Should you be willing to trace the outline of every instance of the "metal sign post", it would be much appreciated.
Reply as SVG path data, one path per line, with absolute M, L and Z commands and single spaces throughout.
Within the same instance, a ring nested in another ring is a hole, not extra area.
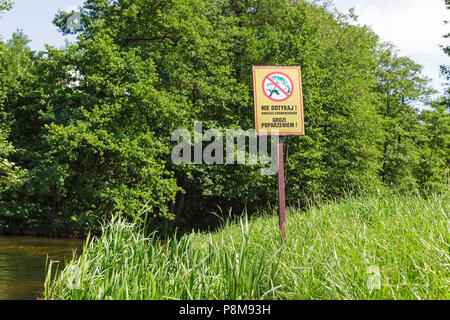
M 283 143 L 283 137 L 279 135 L 278 140 L 278 187 L 279 209 L 279 225 L 283 243 L 286 242 L 286 226 L 285 203 L 285 185 L 284 166 Z

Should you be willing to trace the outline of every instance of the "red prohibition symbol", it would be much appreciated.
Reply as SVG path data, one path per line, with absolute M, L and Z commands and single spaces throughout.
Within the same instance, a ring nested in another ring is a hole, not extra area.
M 281 102 L 286 100 L 290 98 L 294 91 L 294 84 L 292 80 L 289 76 L 284 73 L 280 72 L 274 72 L 269 74 L 263 79 L 262 84 L 262 89 L 266 97 L 271 100 L 277 102 Z

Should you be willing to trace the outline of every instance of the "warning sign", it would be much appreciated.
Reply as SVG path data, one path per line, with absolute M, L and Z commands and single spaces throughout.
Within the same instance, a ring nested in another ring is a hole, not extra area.
M 291 97 L 294 91 L 294 85 L 292 80 L 289 76 L 284 73 L 280 72 L 275 72 L 268 75 L 264 78 L 263 85 L 263 91 L 266 96 L 271 100 L 277 102 L 284 101 Z
M 271 134 L 276 133 L 282 135 L 304 135 L 303 110 L 301 79 L 300 66 L 253 66 L 254 93 L 255 113 L 255 129 L 258 135 Z

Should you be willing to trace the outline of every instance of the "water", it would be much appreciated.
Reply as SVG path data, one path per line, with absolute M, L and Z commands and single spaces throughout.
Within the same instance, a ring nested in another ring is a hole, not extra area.
M 0 236 L 0 300 L 33 300 L 38 298 L 42 292 L 46 273 L 45 267 L 47 254 L 49 259 L 61 261 L 60 268 L 65 259 L 70 260 L 75 249 L 80 252 L 83 244 L 83 240 L 40 238 L 8 236 Z

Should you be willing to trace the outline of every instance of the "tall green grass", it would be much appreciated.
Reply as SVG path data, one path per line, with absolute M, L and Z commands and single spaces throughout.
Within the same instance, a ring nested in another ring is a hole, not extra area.
M 220 231 L 205 234 L 194 233 L 163 243 L 158 242 L 152 237 L 146 237 L 138 225 L 128 223 L 118 216 L 103 227 L 102 236 L 87 243 L 81 255 L 75 259 L 52 281 L 49 271 L 45 288 L 45 299 L 416 299 L 449 299 L 450 272 L 449 221 L 450 205 L 448 195 L 427 198 L 403 197 L 349 199 L 325 204 L 302 211 L 292 209 L 288 211 L 287 242 L 281 246 L 277 215 L 268 215 L 248 220 L 244 217 L 236 222 L 228 222 Z

